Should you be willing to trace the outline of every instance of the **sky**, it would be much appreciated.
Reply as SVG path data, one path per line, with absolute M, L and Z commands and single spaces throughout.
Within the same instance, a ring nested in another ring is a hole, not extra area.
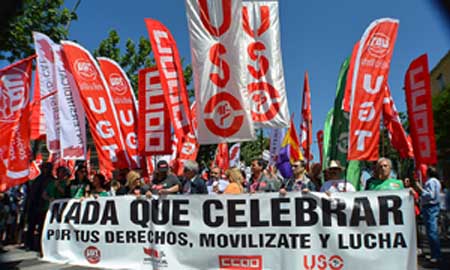
M 390 86 L 394 100 L 399 111 L 406 111 L 404 94 L 402 89 L 405 73 L 411 61 L 424 53 L 428 53 L 430 69 L 435 66 L 450 48 L 450 27 L 432 1 L 420 0 L 389 0 L 367 1 L 356 0 L 334 1 L 314 0 L 310 1 L 290 0 L 279 0 L 279 5 L 282 57 L 290 113 L 294 113 L 296 126 L 299 127 L 304 72 L 308 70 L 311 90 L 311 104 L 313 120 L 313 136 L 315 141 L 317 131 L 322 129 L 328 111 L 333 105 L 336 88 L 336 83 L 340 65 L 350 53 L 355 42 L 360 39 L 367 26 L 375 19 L 386 17 L 395 18 L 400 21 L 398 35 L 393 54 L 388 82 Z M 92 52 L 108 34 L 109 30 L 116 29 L 121 39 L 121 46 L 129 38 L 137 43 L 140 36 L 148 37 L 143 18 L 153 18 L 165 24 L 176 40 L 181 57 L 185 58 L 186 63 L 191 63 L 191 56 L 185 4 L 185 0 L 172 0 L 120 1 L 100 0 L 92 1 L 82 0 L 77 10 L 78 19 L 70 25 L 70 39 L 74 40 Z M 319 157 L 317 143 L 314 143 L 313 148 L 315 159 Z M 68 8 L 72 8 L 76 0 L 65 1 Z

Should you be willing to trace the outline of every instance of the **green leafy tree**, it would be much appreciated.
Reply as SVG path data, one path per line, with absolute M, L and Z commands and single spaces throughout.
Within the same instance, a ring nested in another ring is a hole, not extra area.
M 36 31 L 44 33 L 54 40 L 57 41 L 68 38 L 69 32 L 68 30 L 70 22 L 77 19 L 76 9 L 79 3 L 79 0 L 71 10 L 63 6 L 64 0 L 27 0 L 21 1 L 7 0 L 2 2 L 2 8 L 0 8 L 6 14 L 1 13 L 0 20 L 1 20 L 0 29 L 0 60 L 5 60 L 11 63 L 34 54 L 32 31 Z
M 120 37 L 115 29 L 109 31 L 108 37 L 101 41 L 99 47 L 95 49 L 93 54 L 97 57 L 100 56 L 107 57 L 114 60 L 123 68 L 131 82 L 133 89 L 137 94 L 138 84 L 138 71 L 143 68 L 155 66 L 156 65 L 154 57 L 151 56 L 152 49 L 148 38 L 141 36 L 137 45 L 132 39 L 127 39 L 125 45 L 125 51 L 121 53 L 120 44 Z M 187 86 L 189 86 L 192 80 L 192 70 L 190 65 L 186 65 L 183 71 L 184 78 Z M 189 90 L 191 96 L 193 96 L 193 89 Z
M 450 99 L 450 86 L 449 86 L 438 94 L 433 97 L 433 105 L 434 125 L 435 135 L 437 147 L 440 156 L 448 158 L 448 154 L 450 154 Z

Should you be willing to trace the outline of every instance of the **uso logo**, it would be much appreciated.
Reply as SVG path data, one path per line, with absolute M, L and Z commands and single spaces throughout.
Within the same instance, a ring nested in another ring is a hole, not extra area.
M 87 80 L 91 81 L 96 79 L 97 75 L 97 74 L 93 65 L 89 60 L 83 59 L 80 58 L 74 61 L 74 69 L 79 76 L 86 80 Z
M 375 34 L 374 34 L 369 43 L 368 48 L 369 53 L 373 56 L 379 58 L 383 57 L 388 53 L 389 49 L 390 40 L 388 36 L 382 33 L 377 33 Z
M 219 258 L 219 266 L 220 270 L 262 270 L 263 268 L 262 260 L 262 256 L 246 256 L 224 255 L 220 255 Z
M 343 269 L 344 265 L 344 260 L 338 255 L 333 255 L 329 257 L 323 254 L 319 254 L 321 255 L 304 255 L 303 258 L 303 269 L 306 270 L 339 270 Z
M 101 253 L 99 249 L 93 246 L 88 246 L 84 251 L 84 255 L 88 262 L 92 264 L 96 264 L 99 262 L 100 262 L 101 257 Z

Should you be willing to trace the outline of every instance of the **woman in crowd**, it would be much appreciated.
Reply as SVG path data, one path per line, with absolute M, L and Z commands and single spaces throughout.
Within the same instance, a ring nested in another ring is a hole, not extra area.
M 241 172 L 238 168 L 232 168 L 228 170 L 227 169 L 226 175 L 229 181 L 229 184 L 224 191 L 223 194 L 242 194 L 244 191 L 242 184 L 244 181 L 244 179 Z
M 99 173 L 95 175 L 94 174 L 92 185 L 92 195 L 95 197 L 105 197 L 109 196 L 109 194 L 106 190 L 105 185 L 106 187 L 106 179 L 104 175 Z

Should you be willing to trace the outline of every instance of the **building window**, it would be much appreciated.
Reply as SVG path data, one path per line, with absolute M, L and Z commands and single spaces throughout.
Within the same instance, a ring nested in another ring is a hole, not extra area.
M 444 78 L 442 73 L 440 73 L 437 78 L 437 80 L 439 84 L 440 91 L 443 91 L 445 89 L 446 85 Z

